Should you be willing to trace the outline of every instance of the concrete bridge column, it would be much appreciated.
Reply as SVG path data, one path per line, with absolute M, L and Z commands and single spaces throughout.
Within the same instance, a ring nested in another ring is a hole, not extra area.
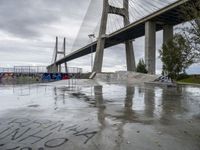
M 155 74 L 156 70 L 156 23 L 152 21 L 149 21 L 145 23 L 145 62 L 147 66 L 148 73 L 151 74 Z
M 173 38 L 173 25 L 165 25 L 163 28 L 163 44 L 165 44 L 165 43 Z
M 58 65 L 54 65 L 53 67 L 52 65 L 52 73 L 57 73 L 58 71 Z
M 61 65 L 62 64 L 58 65 L 58 72 L 61 73 L 62 69 Z
M 135 60 L 134 52 L 133 49 L 133 45 L 132 41 L 127 41 L 125 42 L 126 50 L 126 59 L 127 67 L 127 71 L 136 71 Z
M 54 72 L 54 66 L 52 66 L 49 68 L 49 72 L 47 73 L 51 73 Z
M 126 59 L 127 67 L 127 71 L 136 71 L 135 58 L 133 44 L 131 40 L 125 42 L 126 52 Z M 125 12 L 124 17 L 124 25 L 126 26 L 130 24 L 129 17 L 129 0 L 123 0 L 124 14 Z
M 102 71 L 103 57 L 104 52 L 105 38 L 107 23 L 108 16 L 109 10 L 109 4 L 108 0 L 104 0 L 103 3 L 103 10 L 102 15 L 100 28 L 99 35 L 99 39 L 98 39 L 96 51 L 94 63 L 93 70 L 92 72 L 100 73 Z

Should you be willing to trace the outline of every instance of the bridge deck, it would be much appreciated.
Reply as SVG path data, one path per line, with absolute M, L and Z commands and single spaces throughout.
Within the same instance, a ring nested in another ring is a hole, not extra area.
M 180 0 L 178 1 L 173 3 L 139 20 L 135 22 L 134 22 L 127 26 L 109 35 L 107 35 L 105 44 L 105 48 L 106 48 L 125 42 L 123 41 L 132 40 L 141 37 L 145 35 L 145 22 L 151 20 L 156 22 L 156 30 L 158 31 L 162 30 L 164 25 L 166 24 L 173 25 L 177 25 L 186 21 L 188 21 L 184 18 L 180 16 L 182 16 L 182 11 L 183 5 L 187 4 L 192 0 Z M 94 53 L 96 51 L 97 41 L 94 42 L 85 46 L 61 59 L 56 62 L 56 66 L 72 60 L 86 55 L 91 53 L 91 46 L 92 48 Z M 52 66 L 53 64 L 49 65 Z

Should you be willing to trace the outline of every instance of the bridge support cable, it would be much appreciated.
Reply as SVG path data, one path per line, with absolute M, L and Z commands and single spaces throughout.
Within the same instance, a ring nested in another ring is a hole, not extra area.
M 117 7 L 111 6 L 110 6 L 109 10 L 110 8 L 110 15 L 108 16 L 113 16 L 114 20 L 113 18 L 113 23 L 116 27 L 115 31 L 122 28 L 121 24 L 120 26 L 119 16 L 118 16 L 113 13 L 117 11 L 116 8 Z M 114 4 L 114 3 L 113 2 L 113 4 Z
M 77 35 L 72 45 L 71 52 L 72 52 L 80 48 L 85 46 L 85 44 L 89 42 L 88 35 L 94 33 L 97 38 L 99 36 L 95 31 L 99 30 L 100 26 L 96 25 L 94 25 L 94 19 L 97 24 L 98 20 L 100 20 L 99 15 L 100 17 L 102 6 L 101 8 L 102 2 L 103 1 L 95 0 L 90 0 L 90 3 L 87 11 Z M 157 10 L 156 8 L 160 8 L 163 6 L 165 6 L 171 2 L 176 0 L 152 0 L 150 3 L 149 0 L 130 0 L 128 1 L 129 5 L 129 18 L 130 22 L 136 21 L 137 20 Z M 109 15 L 108 20 L 109 18 L 108 22 L 111 22 L 112 19 L 115 23 L 111 24 L 113 25 L 108 25 L 108 30 L 113 30 L 113 32 L 120 29 L 124 27 L 122 23 L 120 22 L 123 22 L 118 15 Z M 122 6 L 123 0 L 109 0 L 110 4 L 120 8 L 122 8 Z M 111 33 L 111 31 L 107 31 L 106 33 Z M 112 10 L 113 12 L 113 7 Z
M 126 5 L 128 5 L 128 8 L 125 8 L 127 12 L 128 11 L 129 12 L 129 18 L 128 18 L 130 20 L 131 17 L 133 18 L 135 17 L 135 14 L 131 11 L 131 7 L 130 6 L 131 6 L 131 0 L 128 1 L 124 1 L 126 3 Z M 126 17 L 128 17 L 127 15 Z M 129 9 L 127 10 L 127 9 Z
M 129 21 L 128 23 L 126 23 L 124 22 L 122 27 L 121 28 L 129 24 L 130 24 L 130 23 L 129 19 L 129 3 L 128 5 L 126 4 L 129 2 L 125 1 L 124 0 L 124 4 L 122 3 L 121 5 L 120 2 L 118 0 L 114 0 L 114 1 L 116 4 L 117 6 L 118 4 L 118 7 L 122 6 L 122 9 L 127 13 L 123 16 L 124 18 L 122 19 L 127 20 Z M 127 7 L 124 7 L 124 5 L 126 5 L 128 6 Z M 123 22 L 123 21 L 122 20 L 122 22 Z
M 132 22 L 136 21 L 145 17 L 174 2 L 175 0 L 132 0 L 91 0 L 86 14 L 84 18 L 76 38 L 74 41 L 72 48 L 73 51 L 83 47 L 84 48 L 89 39 L 88 40 L 88 35 L 93 33 L 99 29 L 99 35 L 96 34 L 95 36 L 98 37 L 97 41 L 96 53 L 94 64 L 93 71 L 97 72 L 101 72 L 103 60 L 103 53 L 105 44 L 109 45 L 111 41 L 106 41 L 107 36 L 109 36 L 114 32 L 128 25 Z M 126 57 L 129 58 L 134 58 L 129 60 L 135 61 L 134 53 L 130 54 L 126 53 Z M 119 43 L 122 41 L 117 38 L 119 37 L 115 37 L 111 39 L 113 43 Z M 128 63 L 128 59 L 127 59 L 127 70 L 134 70 L 133 67 L 129 67 L 131 63 L 135 66 L 134 62 Z M 132 40 L 128 45 L 126 40 L 124 41 L 128 50 L 133 49 L 129 44 L 133 45 Z M 55 62 L 58 58 L 56 55 L 56 45 L 55 48 L 52 61 Z M 152 27 L 154 23 L 147 23 L 153 21 L 149 19 L 145 26 Z M 167 28 L 162 28 L 167 32 L 173 30 L 173 27 Z M 145 36 L 150 35 L 149 31 L 145 29 Z M 100 23 L 93 20 L 97 20 L 100 16 L 102 17 Z M 58 61 L 56 64 L 64 63 L 65 58 L 64 60 Z M 163 38 L 167 38 L 167 33 L 165 36 L 163 34 Z M 149 40 L 146 36 L 145 42 Z M 135 38 L 135 36 L 129 35 L 130 37 Z M 150 62 L 148 57 L 146 62 Z M 103 8 L 103 12 L 99 11 Z M 159 23 L 163 21 L 159 19 Z M 168 23 L 163 23 L 164 26 Z M 102 2 L 105 5 L 101 5 Z M 130 57 L 128 55 L 133 55 Z M 98 63 L 101 65 L 96 65 Z M 102 13 L 102 16 L 99 14 Z M 151 41 L 148 45 L 150 45 Z M 152 46 L 145 46 L 150 47 Z
M 129 4 L 130 10 L 129 9 L 131 23 L 132 22 L 136 21 L 142 18 L 143 17 L 147 16 L 147 15 L 152 13 L 172 3 L 173 2 L 177 1 L 175 0 L 150 0 L 152 1 L 146 0 L 129 0 Z M 133 14 L 135 15 L 132 15 Z
M 100 18 L 102 10 L 102 1 L 96 0 L 90 0 L 90 2 L 86 11 L 86 14 L 85 14 L 75 39 L 74 38 L 73 45 L 71 51 L 72 52 L 80 48 L 85 46 L 88 43 L 92 41 L 89 41 L 88 35 L 93 34 L 94 34 L 95 30 L 97 31 L 98 30 L 99 32 L 99 28 L 100 26 L 98 25 Z M 97 37 L 99 36 L 95 34 L 96 38 Z

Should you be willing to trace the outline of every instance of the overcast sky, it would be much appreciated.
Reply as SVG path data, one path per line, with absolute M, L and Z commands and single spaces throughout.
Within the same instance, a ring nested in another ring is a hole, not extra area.
M 69 53 L 73 50 L 89 43 L 88 33 L 93 33 L 97 34 L 102 5 L 102 0 L 92 0 L 96 2 L 90 5 L 90 0 L 0 0 L 0 67 L 11 67 L 21 65 L 25 66 L 30 65 L 43 65 L 45 66 L 51 63 L 53 53 L 55 45 L 55 37 L 59 35 L 60 43 L 60 49 L 62 46 L 63 37 L 67 37 L 67 53 Z M 103 71 L 125 70 L 126 66 L 124 45 L 122 44 L 105 50 L 105 54 L 103 67 Z M 84 69 L 84 71 L 90 71 L 90 56 L 86 56 L 67 63 L 71 67 L 80 67 Z M 140 58 L 144 58 L 144 37 L 141 37 L 134 42 L 134 47 L 137 63 Z M 157 50 L 162 46 L 162 31 L 157 33 Z M 200 73 L 200 69 L 197 65 L 193 65 L 188 71 L 192 73 Z M 161 72 L 161 62 L 157 58 L 157 73 Z M 108 27 L 108 31 L 112 29 L 112 27 Z M 73 44 L 75 39 L 77 39 L 75 43 Z M 84 22 L 83 20 L 88 20 Z M 87 32 L 83 31 L 87 30 Z

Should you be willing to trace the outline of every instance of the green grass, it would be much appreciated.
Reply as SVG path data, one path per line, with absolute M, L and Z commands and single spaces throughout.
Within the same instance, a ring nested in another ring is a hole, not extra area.
M 178 80 L 178 82 L 183 83 L 189 83 L 200 84 L 200 77 L 199 76 L 195 77 L 196 76 L 191 76 L 189 77 L 184 79 Z

